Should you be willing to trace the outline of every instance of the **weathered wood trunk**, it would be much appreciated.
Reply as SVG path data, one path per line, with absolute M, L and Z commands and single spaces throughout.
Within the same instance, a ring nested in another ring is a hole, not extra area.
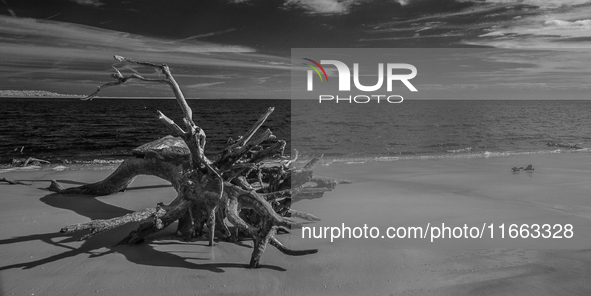
M 136 157 L 125 160 L 112 174 L 102 181 L 73 188 L 65 188 L 54 180 L 48 189 L 63 194 L 107 195 L 125 190 L 137 175 L 154 175 L 169 181 L 177 192 L 177 197 L 168 205 L 162 204 L 120 217 L 104 220 L 95 220 L 65 227 L 60 231 L 68 233 L 83 230 L 91 231 L 83 239 L 131 222 L 142 222 L 139 227 L 119 243 L 134 244 L 142 242 L 150 235 L 178 221 L 177 233 L 186 239 L 199 235 L 206 225 L 209 235 L 209 244 L 213 245 L 216 226 L 220 227 L 226 240 L 237 240 L 236 234 L 232 234 L 224 221 L 225 217 L 241 233 L 252 238 L 254 244 L 249 267 L 257 267 L 268 242 L 285 254 L 295 256 L 316 253 L 316 249 L 296 251 L 286 248 L 274 236 L 278 230 L 284 231 L 299 224 L 291 218 L 319 221 L 314 215 L 291 209 L 291 200 L 298 195 L 317 195 L 334 188 L 338 182 L 326 179 L 313 179 L 311 169 L 320 158 L 314 158 L 301 169 L 295 169 L 293 165 L 298 153 L 292 160 L 284 158 L 285 141 L 277 140 L 269 129 L 256 133 L 274 109 L 270 107 L 245 134 L 236 140 L 231 139 L 214 162 L 204 156 L 206 133 L 194 123 L 191 110 L 167 65 L 139 62 L 126 58 L 115 56 L 118 61 L 152 67 L 164 74 L 164 79 L 145 78 L 135 73 L 125 77 L 116 68 L 113 77 L 117 80 L 103 85 L 94 93 L 84 99 L 93 99 L 102 88 L 123 84 L 132 79 L 165 84 L 171 87 L 184 115 L 184 130 L 158 110 L 158 117 L 177 137 L 169 136 L 142 146 L 134 150 Z M 316 183 L 316 188 L 309 188 L 309 181 Z

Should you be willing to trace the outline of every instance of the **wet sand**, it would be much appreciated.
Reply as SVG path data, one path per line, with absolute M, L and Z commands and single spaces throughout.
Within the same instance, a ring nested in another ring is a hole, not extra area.
M 461 239 L 436 240 L 372 238 L 339 238 L 330 243 L 330 238 L 302 238 L 302 230 L 295 230 L 289 235 L 278 235 L 279 240 L 294 248 L 318 248 L 320 253 L 301 257 L 287 257 L 269 246 L 258 269 L 246 269 L 252 248 L 249 241 L 236 244 L 220 241 L 212 248 L 203 240 L 184 242 L 172 237 L 174 225 L 155 235 L 153 241 L 137 246 L 113 246 L 138 224 L 127 225 L 82 242 L 76 241 L 83 233 L 63 235 L 58 230 L 65 225 L 96 219 L 110 218 L 172 200 L 176 193 L 165 181 L 149 176 L 140 176 L 126 192 L 104 197 L 72 196 L 59 195 L 43 190 L 53 178 L 68 186 L 96 181 L 108 175 L 112 170 L 87 169 L 56 171 L 4 171 L 0 176 L 34 183 L 30 186 L 0 184 L 0 246 L 0 295 L 150 295 L 165 294 L 188 295 L 568 295 L 591 295 L 591 213 L 589 153 L 528 155 L 471 159 L 409 160 L 378 163 L 318 165 L 315 170 L 315 176 L 351 180 L 354 184 L 342 184 L 322 198 L 297 201 L 292 207 L 319 216 L 323 220 L 306 226 L 327 227 L 368 225 L 384 231 L 387 227 L 439 225 L 480 225 L 484 222 L 499 224 L 570 223 L 575 226 L 573 239 L 537 240 Z M 511 167 L 530 164 L 536 169 L 532 172 L 511 173 Z

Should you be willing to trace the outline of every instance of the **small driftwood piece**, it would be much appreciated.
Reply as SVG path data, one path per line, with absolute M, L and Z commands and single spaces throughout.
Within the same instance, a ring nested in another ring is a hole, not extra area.
M 15 180 L 8 178 L 1 178 L 0 181 L 5 182 L 6 182 L 11 185 L 30 185 L 32 184 L 22 182 L 20 181 Z
M 152 67 L 164 75 L 163 79 L 145 78 L 135 73 L 125 76 L 115 68 L 113 76 L 116 80 L 102 85 L 93 93 L 82 100 L 90 100 L 106 87 L 121 85 L 133 79 L 148 82 L 168 85 L 172 90 L 183 113 L 183 127 L 178 125 L 161 112 L 157 112 L 158 118 L 176 137 L 169 136 L 141 146 L 133 151 L 136 157 L 125 160 L 112 174 L 102 181 L 77 187 L 65 188 L 54 180 L 48 189 L 63 194 L 78 194 L 107 195 L 125 190 L 137 175 L 154 175 L 169 181 L 177 192 L 177 196 L 168 206 L 160 203 L 155 207 L 142 210 L 120 217 L 104 220 L 96 220 L 64 227 L 60 232 L 69 233 L 84 230 L 91 232 L 81 238 L 84 239 L 131 222 L 143 222 L 119 244 L 134 244 L 142 242 L 151 234 L 161 230 L 177 220 L 177 234 L 186 239 L 200 235 L 205 225 L 209 233 L 209 246 L 213 245 L 216 225 L 220 228 L 225 238 L 232 241 L 237 239 L 224 222 L 225 217 L 241 233 L 252 238 L 254 246 L 249 266 L 253 268 L 257 267 L 267 244 L 271 244 L 285 254 L 296 256 L 316 253 L 317 249 L 303 250 L 291 250 L 280 243 L 275 237 L 277 231 L 284 231 L 299 224 L 290 217 L 314 221 L 320 220 L 313 215 L 291 209 L 292 198 L 306 191 L 312 178 L 311 168 L 320 158 L 314 158 L 301 169 L 294 169 L 293 163 L 297 157 L 288 160 L 283 155 L 286 143 L 282 140 L 277 140 L 270 130 L 258 131 L 275 108 L 270 108 L 237 140 L 229 139 L 227 145 L 214 161 L 205 157 L 206 133 L 193 121 L 193 114 L 179 86 L 173 77 L 167 65 L 141 62 L 115 55 L 116 61 Z M 334 188 L 334 183 L 329 181 L 315 183 L 326 186 L 324 191 Z
M 29 157 L 30 158 L 14 159 L 12 160 L 12 164 L 15 166 L 20 166 L 25 167 L 31 164 L 32 165 L 39 165 L 42 163 L 44 163 L 49 164 L 50 162 L 46 160 Z

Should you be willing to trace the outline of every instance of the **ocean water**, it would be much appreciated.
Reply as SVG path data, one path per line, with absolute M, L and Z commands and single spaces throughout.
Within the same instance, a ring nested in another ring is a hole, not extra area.
M 591 101 L 405 101 L 400 104 L 320 104 L 315 101 L 262 100 L 189 100 L 196 123 L 204 129 L 207 135 L 207 152 L 210 157 L 218 153 L 229 137 L 235 138 L 245 132 L 269 106 L 277 108 L 263 127 L 271 129 L 278 138 L 286 141 L 302 155 L 309 156 L 323 154 L 327 159 L 340 160 L 368 159 L 389 160 L 405 158 L 471 157 L 568 151 L 572 149 L 547 146 L 547 142 L 580 143 L 582 147 L 591 147 Z M 131 149 L 168 134 L 168 130 L 155 118 L 157 109 L 181 124 L 181 111 L 174 99 L 96 99 L 92 101 L 82 101 L 75 99 L 32 98 L 0 98 L 0 163 L 10 163 L 13 158 L 36 157 L 58 163 L 65 160 L 77 162 L 97 162 L 122 159 L 130 155 Z
M 131 154 L 131 149 L 169 134 L 168 130 L 157 118 L 156 112 L 158 109 L 182 127 L 182 112 L 175 99 L 95 99 L 91 101 L 82 101 L 75 99 L 32 98 L 0 98 L 0 163 L 10 163 L 14 158 L 34 157 L 60 163 L 65 160 L 77 162 L 87 162 L 123 159 Z M 275 110 L 261 129 L 270 128 L 276 137 L 290 141 L 290 102 L 286 100 L 187 100 L 194 113 L 194 121 L 206 132 L 207 138 L 206 152 L 209 156 L 214 155 L 221 150 L 229 137 L 236 138 L 244 133 L 270 107 L 274 106 Z M 24 146 L 23 153 L 19 150 Z
M 399 104 L 382 104 L 372 103 L 362 104 L 336 103 L 332 102 L 320 104 L 316 101 L 293 101 L 291 109 L 292 113 L 292 146 L 308 154 L 323 154 L 327 157 L 346 161 L 354 159 L 361 160 L 373 159 L 384 160 L 411 158 L 427 159 L 434 158 L 469 157 L 485 157 L 495 155 L 508 155 L 528 153 L 568 152 L 573 149 L 549 146 L 547 142 L 570 143 L 580 143 L 582 147 L 591 147 L 591 101 L 527 101 L 523 100 L 507 101 L 459 101 L 442 100 L 438 101 L 413 101 L 407 100 Z

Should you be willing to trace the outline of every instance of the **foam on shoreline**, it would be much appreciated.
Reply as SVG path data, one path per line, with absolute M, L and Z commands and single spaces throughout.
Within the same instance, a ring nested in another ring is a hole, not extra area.
M 388 162 L 414 160 L 458 159 L 488 158 L 493 157 L 506 157 L 524 155 L 538 155 L 553 154 L 576 153 L 587 153 L 591 152 L 591 148 L 584 148 L 580 149 L 559 149 L 531 151 L 515 151 L 493 152 L 486 151 L 482 152 L 471 152 L 471 149 L 466 150 L 462 149 L 462 152 L 450 152 L 442 154 L 424 155 L 383 156 L 367 156 L 325 157 L 324 156 L 319 165 L 328 166 L 339 163 L 352 164 L 358 164 L 372 162 Z M 85 168 L 94 167 L 93 169 L 108 169 L 113 166 L 117 166 L 122 163 L 125 159 L 95 159 L 91 160 L 63 160 L 57 163 L 45 164 L 38 166 L 19 167 L 8 164 L 0 165 L 0 174 L 6 172 L 22 170 L 77 170 Z M 312 158 L 312 156 L 304 155 L 300 155 L 299 160 L 295 163 L 302 163 Z
M 535 155 L 558 154 L 581 153 L 587 153 L 591 152 L 591 148 L 585 148 L 581 149 L 557 149 L 549 150 L 527 151 L 514 151 L 492 152 L 488 151 L 469 153 L 452 153 L 428 155 L 411 155 L 399 156 L 349 157 L 324 157 L 321 163 L 326 166 L 337 163 L 354 164 L 373 162 L 388 162 L 412 160 L 426 160 L 449 159 L 469 159 L 480 158 L 503 157 L 507 157 L 525 155 Z M 308 159 L 311 157 L 305 157 L 302 159 Z

